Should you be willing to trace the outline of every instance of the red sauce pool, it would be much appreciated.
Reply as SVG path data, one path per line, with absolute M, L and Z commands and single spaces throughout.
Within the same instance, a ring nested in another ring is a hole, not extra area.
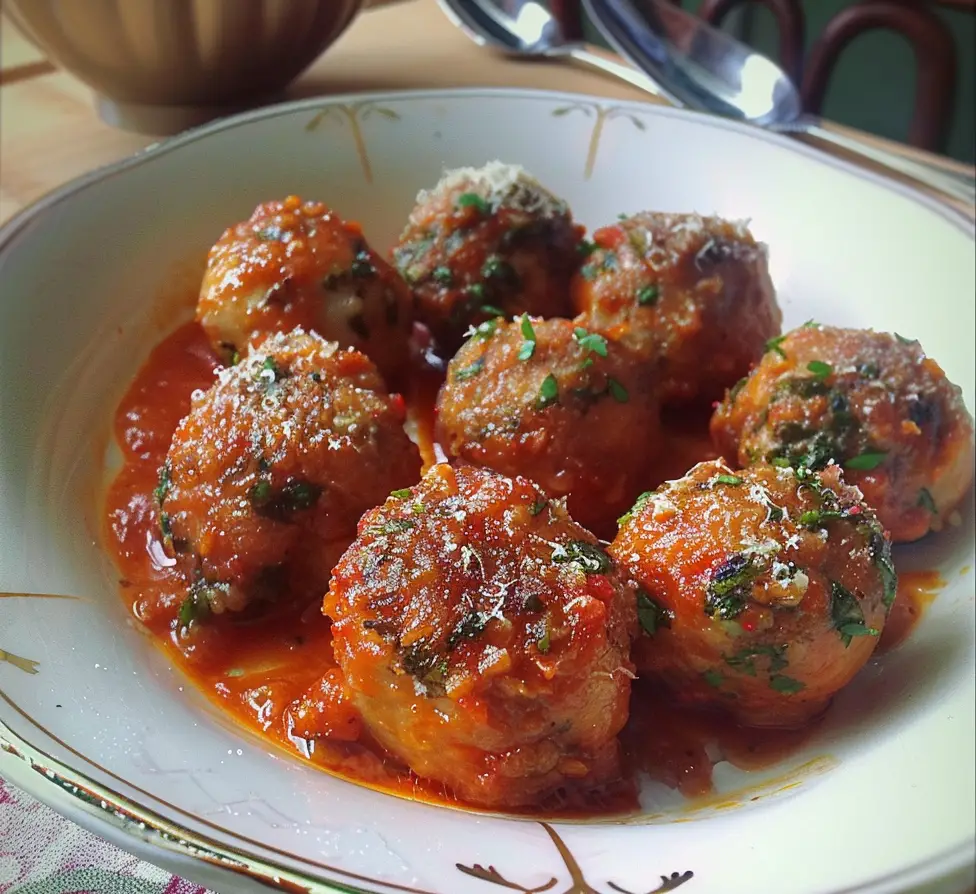
M 238 722 L 266 740 L 333 773 L 385 791 L 439 803 L 452 803 L 441 787 L 420 780 L 366 737 L 352 743 L 322 738 L 307 740 L 293 733 L 287 709 L 334 665 L 329 626 L 318 605 L 284 605 L 255 622 L 239 621 L 210 627 L 188 645 L 179 641 L 170 629 L 173 606 L 184 598 L 168 571 L 170 563 L 157 537 L 159 525 L 152 493 L 173 432 L 190 407 L 191 392 L 211 385 L 218 363 L 200 327 L 190 322 L 170 334 L 152 352 L 117 408 L 114 432 L 123 455 L 123 466 L 108 490 L 105 507 L 105 538 L 119 571 L 121 594 L 133 613 L 193 684 Z M 631 719 L 621 737 L 631 777 L 639 770 L 693 798 L 712 791 L 712 764 L 721 758 L 746 771 L 775 764 L 804 745 L 816 727 L 794 732 L 745 730 L 718 716 L 694 713 L 671 704 L 639 680 L 632 695 Z M 707 410 L 664 420 L 670 442 L 649 486 L 680 476 L 696 462 L 716 456 L 707 435 Z M 902 573 L 898 595 L 880 645 L 890 650 L 906 638 L 942 583 L 934 573 Z M 433 405 L 441 377 L 427 371 L 414 377 L 404 388 L 425 466 L 434 462 Z M 589 816 L 627 812 L 637 807 L 633 782 L 582 803 L 552 803 L 540 808 L 547 814 Z

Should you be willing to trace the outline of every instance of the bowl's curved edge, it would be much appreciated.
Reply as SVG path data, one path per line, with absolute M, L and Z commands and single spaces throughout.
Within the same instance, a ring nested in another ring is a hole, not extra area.
M 0 763 L 25 791 L 87 828 L 112 831 L 111 840 L 123 848 L 141 841 L 220 872 L 248 876 L 260 884 L 343 894 L 374 894 L 380 892 L 434 893 L 367 878 L 333 867 L 328 869 L 350 879 L 350 883 L 308 875 L 202 836 L 90 778 L 84 771 L 66 765 L 13 732 L 0 719 Z M 40 214 L 94 185 L 187 144 L 256 121 L 356 100 L 378 101 L 495 98 L 554 100 L 570 100 L 582 98 L 573 93 L 509 88 L 468 88 L 353 93 L 288 102 L 257 109 L 204 125 L 150 145 L 128 157 L 99 168 L 39 197 L 0 226 L 0 253 Z M 783 136 L 744 124 L 690 111 L 641 102 L 617 102 L 618 106 L 651 115 L 692 119 L 706 127 L 730 130 L 802 156 L 811 162 L 833 168 L 872 183 L 928 210 L 976 242 L 976 223 L 955 208 L 903 184 Z M 891 875 L 881 877 L 833 894 L 885 894 L 914 891 L 917 884 L 952 885 L 972 868 L 976 838 Z M 350 885 L 354 881 L 380 886 L 371 891 Z M 900 887 L 906 881 L 912 888 Z

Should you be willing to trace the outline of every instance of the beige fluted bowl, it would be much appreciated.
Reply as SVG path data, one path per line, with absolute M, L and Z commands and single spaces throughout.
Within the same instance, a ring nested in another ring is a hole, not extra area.
M 362 5 L 361 0 L 4 0 L 3 8 L 15 24 L 54 62 L 94 89 L 100 115 L 110 123 L 153 133 L 170 133 L 274 96 L 313 62 L 346 29 Z

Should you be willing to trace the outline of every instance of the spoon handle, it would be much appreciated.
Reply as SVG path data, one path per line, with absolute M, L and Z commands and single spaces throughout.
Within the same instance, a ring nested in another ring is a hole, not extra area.
M 595 69 L 631 84 L 655 96 L 662 97 L 663 95 L 657 83 L 649 76 L 642 71 L 623 61 L 615 54 L 587 44 L 573 43 L 560 48 L 560 55 L 568 56 L 573 60 L 590 68 Z
M 832 144 L 908 176 L 926 186 L 939 191 L 959 201 L 972 205 L 976 202 L 976 180 L 965 175 L 943 170 L 922 162 L 918 162 L 822 127 L 814 120 L 805 118 L 795 123 L 800 126 L 790 128 L 790 132 L 805 134 Z

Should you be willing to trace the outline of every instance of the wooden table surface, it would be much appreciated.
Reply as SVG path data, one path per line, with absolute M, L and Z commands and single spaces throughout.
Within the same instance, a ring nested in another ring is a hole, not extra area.
M 380 0 L 286 92 L 289 99 L 361 90 L 458 86 L 519 86 L 564 90 L 627 100 L 654 100 L 636 88 L 603 75 L 562 63 L 513 60 L 476 46 L 448 21 L 433 0 L 388 3 Z M 0 221 L 7 218 L 39 196 L 92 169 L 126 156 L 156 140 L 152 137 L 119 130 L 103 123 L 94 112 L 90 90 L 73 77 L 56 69 L 9 22 L 0 18 Z M 964 165 L 845 128 L 837 128 L 912 156 L 937 162 L 946 168 L 973 172 Z

